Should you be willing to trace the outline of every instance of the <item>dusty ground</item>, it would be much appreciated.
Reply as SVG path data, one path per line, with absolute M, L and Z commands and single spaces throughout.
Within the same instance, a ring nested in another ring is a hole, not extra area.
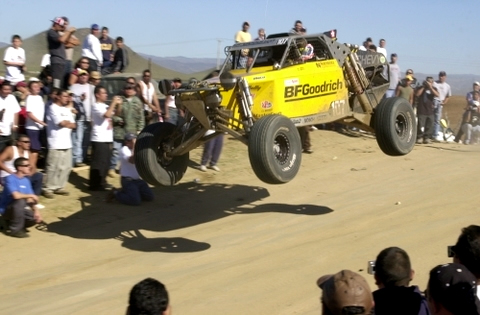
M 138 208 L 103 203 L 104 193 L 89 194 L 86 188 L 87 169 L 72 173 L 69 189 L 73 194 L 69 197 L 58 196 L 55 200 L 44 200 L 48 231 L 31 230 L 30 239 L 15 239 L 0 235 L 0 263 L 2 270 L 0 277 L 0 296 L 1 314 L 123 314 L 126 305 L 128 292 L 133 284 L 147 277 L 154 277 L 165 283 L 170 293 L 174 314 L 319 314 L 319 292 L 315 285 L 316 277 L 344 269 L 351 269 L 365 275 L 373 289 L 373 278 L 366 273 L 367 260 L 373 260 L 378 252 L 388 246 L 400 246 L 409 252 L 416 274 L 413 283 L 424 288 L 429 270 L 437 264 L 448 262 L 446 247 L 455 242 L 461 228 L 470 224 L 479 224 L 478 205 L 478 162 L 480 158 L 480 146 L 467 146 L 456 144 L 417 145 L 409 155 L 395 158 L 384 155 L 372 137 L 351 137 L 327 131 L 312 132 L 315 154 L 303 156 L 301 171 L 293 181 L 286 185 L 274 186 L 260 182 L 249 167 L 246 147 L 234 140 L 228 140 L 220 163 L 221 173 L 202 173 L 195 169 L 201 150 L 192 151 L 192 166 L 178 186 L 155 188 L 157 200 Z M 118 185 L 118 178 L 110 182 Z

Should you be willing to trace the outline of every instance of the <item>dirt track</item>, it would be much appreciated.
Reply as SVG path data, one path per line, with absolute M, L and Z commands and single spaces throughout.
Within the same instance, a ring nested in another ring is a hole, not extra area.
M 372 260 L 381 249 L 394 245 L 402 247 L 410 254 L 416 273 L 414 283 L 424 287 L 429 269 L 440 263 L 447 262 L 446 247 L 455 242 L 461 228 L 478 222 L 478 162 L 480 158 L 480 147 L 454 144 L 417 145 L 410 155 L 395 158 L 384 155 L 372 137 L 350 137 L 327 131 L 317 131 L 312 134 L 315 154 L 304 155 L 300 173 L 290 184 L 276 186 L 266 185 L 256 178 L 249 166 L 246 147 L 235 140 L 228 140 L 220 163 L 221 173 L 198 171 L 194 162 L 179 186 L 156 188 L 156 200 L 140 208 L 103 203 L 104 193 L 89 194 L 86 188 L 87 169 L 71 174 L 73 196 L 43 201 L 47 207 L 43 212 L 49 226 L 47 231 L 32 230 L 30 239 L 17 239 L 1 236 L 0 305 L 4 314 L 120 314 L 124 312 L 131 285 L 150 275 L 165 283 L 170 293 L 174 314 L 244 314 L 246 309 L 250 314 L 319 314 L 319 291 L 314 284 L 318 276 L 346 269 L 358 271 L 367 277 L 373 289 L 373 280 L 365 271 L 368 260 Z M 200 148 L 191 153 L 191 161 L 199 160 Z M 117 178 L 110 182 L 119 185 Z

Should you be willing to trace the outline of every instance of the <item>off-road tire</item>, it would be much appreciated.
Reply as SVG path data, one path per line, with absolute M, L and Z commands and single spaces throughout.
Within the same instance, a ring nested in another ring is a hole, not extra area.
M 163 155 L 162 143 L 173 133 L 175 126 L 169 123 L 154 123 L 144 128 L 137 138 L 135 146 L 135 156 L 134 154 L 135 165 L 140 176 L 148 183 L 155 186 L 171 186 L 180 181 L 186 171 L 189 160 L 189 153 L 180 156 L 176 156 L 166 160 Z
M 300 136 L 297 129 L 291 120 L 282 115 L 269 115 L 261 118 L 254 123 L 249 136 L 248 147 L 249 157 L 252 168 L 257 177 L 264 182 L 270 184 L 278 184 L 287 183 L 295 177 L 299 170 L 301 164 L 302 154 L 302 148 Z
M 393 97 L 382 100 L 375 110 L 374 117 L 374 126 L 377 142 L 382 151 L 386 154 L 392 156 L 399 156 L 407 154 L 413 149 L 416 139 L 417 131 L 415 115 L 412 107 L 405 98 Z

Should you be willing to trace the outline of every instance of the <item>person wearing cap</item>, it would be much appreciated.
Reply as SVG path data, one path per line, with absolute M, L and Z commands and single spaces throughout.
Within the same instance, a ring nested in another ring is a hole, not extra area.
M 361 275 L 349 270 L 343 270 L 333 275 L 327 275 L 323 276 L 317 280 L 317 284 L 322 290 L 321 300 L 322 306 L 322 315 L 336 315 L 371 314 L 374 304 L 372 294 L 367 282 Z
M 1 85 L 0 94 L 0 152 L 7 146 L 11 144 L 12 138 L 12 134 L 14 135 L 18 130 L 19 118 L 19 114 L 21 109 L 17 100 L 12 93 L 12 87 L 8 81 L 6 81 Z
M 473 83 L 473 87 L 472 91 L 471 91 L 466 94 L 467 105 L 471 105 L 473 101 L 473 92 L 476 91 L 480 91 L 480 82 L 476 81 Z
M 430 271 L 426 294 L 428 299 L 429 307 L 432 315 L 480 315 L 480 302 L 476 295 L 477 281 L 474 275 L 463 265 L 456 263 L 450 263 L 437 266 Z
M 146 182 L 141 179 L 137 171 L 134 160 L 135 159 L 134 154 L 136 139 L 136 133 L 127 133 L 125 136 L 125 143 L 120 152 L 120 164 L 121 186 L 121 190 L 113 189 L 107 196 L 106 201 L 111 203 L 114 199 L 123 204 L 135 206 L 139 206 L 142 201 L 153 201 L 154 197 L 153 191 L 150 188 Z
M 25 81 L 24 71 L 26 70 L 25 65 L 26 61 L 25 52 L 23 48 L 21 48 L 22 42 L 20 35 L 12 35 L 12 45 L 5 50 L 3 62 L 6 67 L 6 80 L 10 82 L 14 85 L 20 82 Z
M 136 86 L 134 78 L 128 78 L 123 91 L 123 96 L 115 96 L 112 102 L 117 102 L 118 106 L 113 117 L 113 132 L 114 136 L 112 156 L 110 164 L 109 177 L 115 177 L 115 173 L 117 166 L 119 153 L 122 149 L 125 135 L 129 133 L 137 134 L 145 127 L 145 121 L 143 105 L 141 100 L 136 95 Z
M 70 109 L 66 107 L 69 101 L 69 96 L 66 90 L 59 89 L 53 103 L 47 109 L 47 130 L 48 152 L 46 164 L 46 168 L 47 180 L 44 188 L 42 192 L 43 196 L 47 198 L 54 198 L 54 194 L 68 196 L 69 192 L 65 189 L 72 167 L 72 130 L 77 128 L 74 117 Z
M 238 31 L 235 35 L 234 39 L 235 43 L 239 43 L 250 42 L 251 40 L 251 35 L 248 31 L 250 26 L 248 22 L 244 22 L 242 25 L 242 30 Z M 238 68 L 245 68 L 248 57 L 248 49 L 244 49 L 240 51 L 240 56 L 238 56 L 238 59 L 237 64 Z
M 451 95 L 451 89 L 450 85 L 446 81 L 447 76 L 445 71 L 440 71 L 438 80 L 435 81 L 433 85 L 437 88 L 439 95 L 434 98 L 435 102 L 434 117 L 434 121 L 433 140 L 438 141 L 437 137 L 438 138 L 440 130 L 440 121 L 442 117 L 442 110 L 444 105 L 447 104 L 448 100 Z
M 371 37 L 368 37 L 359 48 L 359 50 L 363 51 L 367 51 L 371 44 L 372 46 L 373 42 L 373 41 Z
M 388 89 L 385 94 L 385 98 L 390 98 L 395 96 L 397 86 L 400 80 L 400 75 L 401 73 L 399 65 L 397 64 L 397 60 L 398 58 L 396 53 L 392 53 L 391 56 L 391 60 L 389 64 L 389 80 L 390 84 Z
M 74 107 L 77 112 L 76 117 L 75 115 L 76 128 L 72 133 L 73 148 L 72 152 L 73 156 L 73 166 L 78 167 L 85 166 L 90 139 L 91 123 L 91 112 L 92 104 L 94 101 L 94 97 L 90 85 L 88 84 L 89 76 L 87 71 L 83 70 L 78 70 L 78 83 L 73 84 L 70 88 L 70 90 L 73 94 Z
M 100 32 L 98 24 L 92 24 L 90 34 L 84 39 L 82 47 L 82 57 L 87 57 L 90 63 L 89 66 L 89 72 L 94 71 L 100 71 L 103 64 L 103 56 L 100 42 L 98 37 Z
M 61 88 L 65 73 L 65 67 L 66 59 L 65 44 L 69 42 L 72 34 L 77 30 L 73 27 L 66 28 L 66 24 L 64 18 L 58 17 L 52 20 L 53 24 L 51 28 L 47 33 L 47 38 L 48 48 L 50 56 L 50 65 L 51 73 L 53 80 L 53 87 Z
M 373 295 L 375 306 L 375 315 L 402 315 L 406 314 L 417 315 L 429 315 L 428 304 L 426 300 L 417 286 L 409 286 L 414 276 L 414 272 L 412 268 L 409 256 L 403 249 L 396 247 L 390 247 L 381 251 L 376 257 L 374 274 L 375 282 L 379 289 L 374 291 Z
M 455 245 L 451 247 L 453 254 L 453 262 L 458 263 L 463 265 L 476 277 L 477 281 L 477 296 L 480 300 L 480 226 L 476 225 L 471 225 L 462 229 Z
M 106 177 L 109 169 L 111 156 L 111 150 L 113 139 L 113 128 L 112 119 L 117 103 L 113 102 L 109 105 L 105 104 L 108 98 L 108 94 L 106 89 L 100 85 L 95 87 L 94 93 L 96 102 L 92 106 L 92 130 L 91 135 L 92 159 L 90 167 L 89 186 L 90 190 L 95 191 L 104 190 L 110 186 L 106 181 Z
M 413 80 L 413 76 L 411 75 L 406 75 L 402 83 L 402 81 L 401 80 L 396 89 L 396 96 L 399 97 L 403 98 L 407 100 L 412 107 L 413 105 L 414 95 L 414 91 L 412 87 L 411 88 L 411 83 Z

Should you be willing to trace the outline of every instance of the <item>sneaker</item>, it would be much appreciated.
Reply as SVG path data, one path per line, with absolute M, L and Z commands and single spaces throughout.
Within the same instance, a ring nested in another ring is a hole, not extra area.
M 432 142 L 432 140 L 430 139 L 424 139 L 423 142 L 423 144 L 431 144 Z
M 108 172 L 108 175 L 107 176 L 111 178 L 115 178 L 116 176 L 115 177 L 116 173 L 116 170 L 112 169 L 111 168 Z
M 215 165 L 211 165 L 210 167 L 209 165 L 209 168 L 217 172 L 220 172 L 220 168 L 219 167 Z
M 10 236 L 18 238 L 26 238 L 30 236 L 25 232 L 26 231 L 20 230 L 22 231 L 14 232 L 9 233 Z
M 40 210 L 45 208 L 45 206 L 39 203 L 37 205 L 36 203 L 36 208 Z
M 56 190 L 52 193 L 59 195 L 67 196 L 71 194 L 70 193 L 64 189 L 62 188 L 60 188 Z
M 418 144 L 422 144 L 423 142 L 424 141 L 420 138 L 416 140 L 417 145 Z
M 203 172 L 207 172 L 207 167 L 205 165 L 201 165 L 199 169 Z
M 309 149 L 305 149 L 304 148 L 303 153 L 312 154 L 313 152 L 313 150 Z
M 49 191 L 46 190 L 42 192 L 42 194 L 45 198 L 52 199 L 54 198 L 54 194 L 50 191 Z
M 75 162 L 75 167 L 81 167 L 86 166 L 88 165 L 82 162 L 77 162 L 76 164 Z

